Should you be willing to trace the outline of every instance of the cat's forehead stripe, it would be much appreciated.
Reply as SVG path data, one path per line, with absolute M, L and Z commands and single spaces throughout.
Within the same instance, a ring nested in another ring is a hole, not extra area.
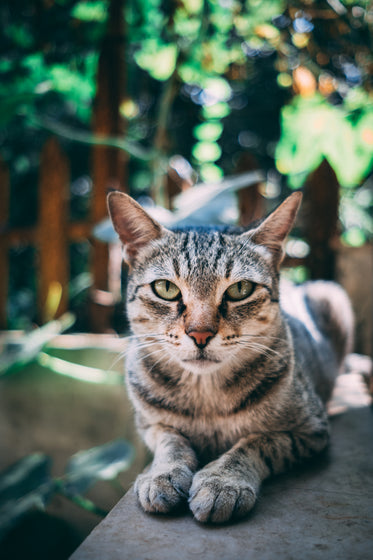
M 219 280 L 224 279 L 235 281 L 246 278 L 257 283 L 268 284 L 270 277 L 266 252 L 264 248 L 253 244 L 250 240 L 234 235 L 212 230 L 206 231 L 186 230 L 188 231 L 171 232 L 160 240 L 153 243 L 153 249 L 138 266 L 135 274 L 139 282 L 151 282 L 158 278 L 176 278 L 185 279 L 199 291 L 210 293 L 214 286 Z
M 224 255 L 225 244 L 224 237 L 221 233 L 216 231 L 207 233 L 205 232 L 201 233 L 196 231 L 186 231 L 183 247 L 183 251 L 189 272 L 196 272 L 196 270 L 202 266 L 202 268 L 207 268 L 212 271 L 217 269 L 219 262 Z
M 176 276 L 180 277 L 180 271 L 178 259 L 175 257 L 173 260 L 173 267 L 175 271 Z

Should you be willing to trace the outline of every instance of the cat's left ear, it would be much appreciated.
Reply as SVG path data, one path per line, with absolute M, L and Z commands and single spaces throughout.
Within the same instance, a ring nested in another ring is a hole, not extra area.
M 293 226 L 302 198 L 302 193 L 298 191 L 291 195 L 255 229 L 248 232 L 247 234 L 254 243 L 267 247 L 273 255 L 276 265 L 279 266 L 283 259 L 284 253 L 284 243 Z
M 109 212 L 114 228 L 118 234 L 120 239 L 124 246 L 125 252 L 124 258 L 129 265 L 132 262 L 140 250 L 152 241 L 161 237 L 167 231 L 160 224 L 151 218 L 141 206 L 133 199 L 128 195 L 119 191 L 110 192 L 107 198 L 108 208 Z

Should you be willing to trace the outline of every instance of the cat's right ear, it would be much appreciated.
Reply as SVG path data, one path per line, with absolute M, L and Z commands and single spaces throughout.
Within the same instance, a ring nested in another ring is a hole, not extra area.
M 115 230 L 124 246 L 125 252 L 124 258 L 129 265 L 134 260 L 140 249 L 145 246 L 153 240 L 161 237 L 165 231 L 163 227 L 150 217 L 140 205 L 128 195 L 119 191 L 112 191 L 107 198 L 108 210 Z
M 293 226 L 302 198 L 301 192 L 297 191 L 291 195 L 273 212 L 253 230 L 250 231 L 246 234 L 254 243 L 265 246 L 272 254 L 276 266 L 279 267 L 284 256 L 284 247 L 285 241 Z

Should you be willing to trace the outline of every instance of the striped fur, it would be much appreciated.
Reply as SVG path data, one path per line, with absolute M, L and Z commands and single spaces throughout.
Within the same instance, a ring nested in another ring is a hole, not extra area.
M 126 362 L 128 390 L 135 408 L 138 429 L 154 456 L 151 467 L 137 478 L 135 489 L 144 511 L 168 513 L 187 501 L 197 521 L 218 523 L 246 515 L 254 506 L 262 481 L 323 450 L 329 439 L 328 422 L 324 404 L 331 393 L 335 377 L 351 342 L 353 321 L 349 301 L 341 288 L 332 283 L 316 282 L 297 287 L 279 284 L 279 271 L 285 239 L 292 226 L 300 201 L 298 192 L 291 196 L 261 224 L 245 232 L 232 229 L 196 229 L 169 231 L 157 224 L 128 195 L 112 192 L 109 196 L 109 209 L 116 229 L 124 245 L 130 270 L 127 295 L 128 313 L 133 332 Z M 179 297 L 172 301 L 161 298 L 153 286 L 156 280 L 168 280 L 180 289 Z M 229 298 L 227 290 L 237 282 L 252 282 L 255 288 L 246 298 L 236 301 Z

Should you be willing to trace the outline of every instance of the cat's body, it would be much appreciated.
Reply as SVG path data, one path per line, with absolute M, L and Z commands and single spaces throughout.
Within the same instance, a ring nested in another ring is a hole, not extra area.
M 337 285 L 323 282 L 309 283 L 301 287 L 287 286 L 280 290 L 278 269 L 282 258 L 282 245 L 292 225 L 300 201 L 298 194 L 291 197 L 259 226 L 246 232 L 203 230 L 168 231 L 157 224 L 130 198 L 119 193 L 109 195 L 109 206 L 114 225 L 124 244 L 130 269 L 127 302 L 127 309 L 134 336 L 131 340 L 126 362 L 128 390 L 135 407 L 137 424 L 145 442 L 155 455 L 150 469 L 138 477 L 135 487 L 141 506 L 149 512 L 168 512 L 187 499 L 194 516 L 201 521 L 221 522 L 244 515 L 254 506 L 262 480 L 325 448 L 330 437 L 324 403 L 330 395 L 335 378 L 352 337 L 352 315 L 347 297 Z

